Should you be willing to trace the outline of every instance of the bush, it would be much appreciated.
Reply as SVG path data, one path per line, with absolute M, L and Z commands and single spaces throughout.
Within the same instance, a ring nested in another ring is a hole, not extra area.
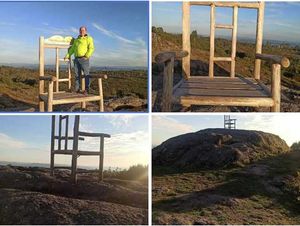
M 290 148 L 291 148 L 292 151 L 300 151 L 300 141 L 293 143 Z

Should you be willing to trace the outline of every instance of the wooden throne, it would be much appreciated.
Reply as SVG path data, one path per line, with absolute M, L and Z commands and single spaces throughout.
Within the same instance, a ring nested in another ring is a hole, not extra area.
M 45 39 L 42 35 L 39 40 L 39 75 L 40 73 L 39 82 L 39 112 L 45 112 L 45 105 L 46 103 L 48 113 L 53 111 L 53 105 L 67 104 L 74 103 L 81 103 L 81 108 L 84 109 L 86 108 L 86 102 L 95 101 L 99 102 L 99 111 L 102 112 L 104 111 L 104 104 L 102 83 L 102 79 L 106 79 L 108 75 L 100 75 L 90 74 L 90 78 L 98 78 L 98 95 L 84 94 L 71 92 L 71 58 L 67 60 L 61 59 L 59 57 L 59 50 L 68 49 L 71 45 L 73 41 L 72 37 L 64 37 L 55 35 L 47 39 Z M 45 75 L 45 49 L 55 49 L 56 53 L 55 64 L 56 76 Z M 68 77 L 64 78 L 60 78 L 60 62 L 67 63 L 68 73 Z M 60 82 L 68 82 L 68 90 L 60 90 Z M 85 89 L 85 81 L 82 75 L 81 82 L 81 90 L 84 91 Z M 48 82 L 48 87 L 49 88 L 45 89 L 45 82 Z
M 71 181 L 76 184 L 77 180 L 77 160 L 79 156 L 99 156 L 99 180 L 102 181 L 103 179 L 103 172 L 104 150 L 104 138 L 110 138 L 110 134 L 98 133 L 94 133 L 84 132 L 79 130 L 80 120 L 80 116 L 76 114 L 74 121 L 73 133 L 74 134 L 70 135 L 69 128 L 69 115 L 60 115 L 58 119 L 58 126 L 56 126 L 56 117 L 54 114 L 52 117 L 51 140 L 50 172 L 53 177 L 54 173 L 54 168 L 61 168 L 59 167 L 54 167 L 55 155 L 59 154 L 64 155 L 72 155 L 71 172 Z M 100 141 L 99 151 L 93 151 L 79 150 L 79 141 L 84 141 L 84 137 L 99 137 Z M 69 148 L 69 142 L 73 143 Z
M 158 54 L 155 58 L 156 62 L 164 65 L 163 78 L 163 84 L 162 111 L 172 111 L 172 103 L 178 103 L 186 107 L 193 105 L 208 105 L 266 107 L 270 107 L 270 111 L 279 112 L 280 108 L 281 93 L 280 89 L 281 83 L 281 66 L 288 67 L 290 63 L 286 57 L 272 55 L 262 54 L 264 12 L 265 2 L 208 2 L 194 1 L 188 2 L 184 1 L 182 4 L 182 52 L 163 52 Z M 194 5 L 197 6 L 210 6 L 210 47 L 209 70 L 208 76 L 190 76 L 191 51 L 190 34 L 190 7 Z M 256 41 L 255 48 L 255 55 L 254 78 L 249 78 L 237 76 L 235 72 L 238 18 L 238 8 L 257 9 Z M 215 57 L 215 29 L 227 29 L 231 30 L 232 38 L 231 53 L 231 57 Z M 233 8 L 233 15 L 232 24 L 216 24 L 215 17 L 215 11 L 216 7 L 228 7 Z M 271 91 L 260 81 L 261 72 L 261 59 L 270 62 L 272 66 Z M 231 63 L 230 77 L 218 76 L 214 76 L 214 66 L 217 61 L 226 61 Z M 182 59 L 182 67 L 183 79 L 173 87 L 174 59 Z

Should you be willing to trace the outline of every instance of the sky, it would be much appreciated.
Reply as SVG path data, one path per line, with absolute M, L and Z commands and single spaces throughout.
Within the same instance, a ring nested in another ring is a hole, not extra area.
M 80 2 L 0 2 L 0 41 L 1 45 L 0 58 L 0 63 L 38 64 L 38 46 L 39 36 L 43 36 L 46 38 L 56 35 L 77 37 L 80 26 L 84 25 L 88 28 L 88 33 L 94 38 L 95 52 L 91 60 L 92 66 L 133 66 L 146 67 L 148 54 L 148 2 L 112 2 L 108 1 L 104 2 Z M 46 55 L 46 64 L 54 64 L 55 50 L 47 50 Z M 66 54 L 63 51 L 62 57 Z
M 101 116 L 94 115 L 90 116 L 80 116 L 80 131 L 104 133 L 110 134 L 112 138 L 105 138 L 104 151 L 104 168 L 111 167 L 127 168 L 133 165 L 139 164 L 148 165 L 148 153 L 150 144 L 148 130 L 148 116 L 142 115 L 109 115 Z M 7 116 L 0 115 L 0 161 L 35 163 L 45 163 L 49 164 L 50 160 L 51 120 L 51 116 L 43 115 L 27 116 L 23 115 Z M 99 138 L 86 138 L 85 141 L 80 141 L 79 149 L 89 151 L 99 151 Z M 78 158 L 78 166 L 98 167 L 99 158 L 96 156 L 82 156 Z M 71 156 L 55 155 L 55 164 L 71 165 Z M 69 128 L 72 132 L 74 116 L 70 116 L 70 123 Z
M 173 116 L 155 115 L 152 116 L 152 146 L 156 146 L 160 144 L 164 141 L 172 137 L 183 134 L 197 131 L 208 128 L 223 128 L 223 114 L 211 115 L 203 115 L 189 115 L 188 117 L 180 115 Z M 231 114 L 231 118 L 237 118 L 237 129 L 256 130 L 272 133 L 277 135 L 284 139 L 289 146 L 296 142 L 300 141 L 300 134 L 298 133 L 300 126 L 300 114 L 287 113 L 283 114 L 241 114 L 237 115 Z
M 292 42 L 299 43 L 300 31 L 300 2 L 266 2 L 265 10 L 264 33 L 264 39 Z M 152 26 L 163 27 L 165 31 L 173 33 L 182 33 L 181 17 L 182 13 L 182 4 L 178 2 L 177 3 L 171 2 L 152 2 Z M 254 39 L 256 31 L 256 10 L 252 9 L 239 9 L 238 16 L 238 38 L 247 38 Z M 210 10 L 210 6 L 191 6 L 191 30 L 197 30 L 197 33 L 204 36 L 209 36 Z M 227 24 L 232 24 L 232 8 L 224 8 L 216 7 L 216 23 Z M 216 35 L 231 37 L 230 31 L 227 29 L 217 29 Z

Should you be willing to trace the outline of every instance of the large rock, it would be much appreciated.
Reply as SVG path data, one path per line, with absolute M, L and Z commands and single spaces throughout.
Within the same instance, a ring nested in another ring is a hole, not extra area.
M 171 138 L 153 149 L 153 165 L 178 167 L 182 169 L 215 168 L 230 166 L 235 165 L 240 165 L 255 161 L 267 157 L 276 155 L 283 153 L 288 152 L 289 148 L 285 141 L 276 135 L 259 131 L 240 130 L 218 129 L 206 129 L 194 133 L 190 133 Z

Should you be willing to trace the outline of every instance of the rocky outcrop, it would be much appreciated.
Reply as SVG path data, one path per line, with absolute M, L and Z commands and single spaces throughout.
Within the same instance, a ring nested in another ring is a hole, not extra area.
M 194 133 L 190 133 L 182 135 L 169 139 L 153 149 L 152 160 L 153 158 L 153 165 L 178 167 L 181 169 L 216 168 L 237 165 L 242 165 L 267 157 L 277 155 L 283 153 L 288 152 L 289 148 L 285 141 L 276 135 L 259 131 L 239 130 L 217 129 L 206 129 Z

